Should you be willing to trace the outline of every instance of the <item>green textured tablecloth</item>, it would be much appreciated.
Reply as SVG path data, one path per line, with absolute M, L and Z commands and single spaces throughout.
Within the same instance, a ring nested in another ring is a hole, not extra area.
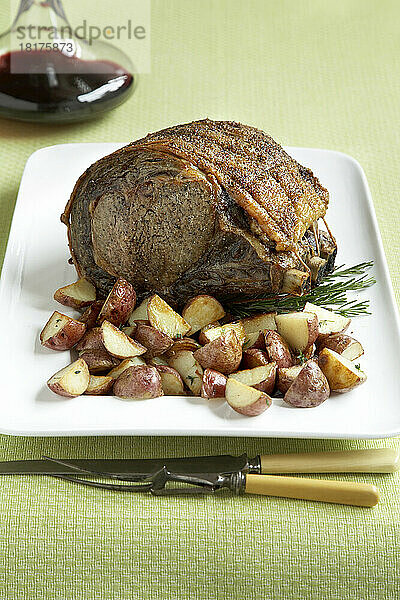
M 66 142 L 128 141 L 151 130 L 201 117 L 236 119 L 265 129 L 283 144 L 338 149 L 360 160 L 369 180 L 395 290 L 399 298 L 399 204 L 400 106 L 400 3 L 396 0 L 285 0 L 152 0 L 152 73 L 142 76 L 136 94 L 126 105 L 97 122 L 56 128 L 0 121 L 0 252 L 3 256 L 23 164 L 31 153 L 42 146 Z M 83 489 L 52 479 L 15 477 L 0 480 L 0 599 L 37 599 L 197 599 L 232 598 L 245 599 L 392 600 L 400 597 L 399 566 L 400 514 L 399 475 L 364 476 L 355 479 L 375 483 L 382 491 L 382 501 L 374 510 L 259 497 L 188 499 L 164 499 Z M 311 441 L 213 438 L 127 438 L 31 439 L 0 436 L 0 459 L 37 458 L 46 453 L 54 456 L 119 457 L 221 453 L 328 450 L 389 445 L 399 447 L 399 439 L 374 442 Z M 80 19 L 82 7 L 106 18 L 114 3 L 64 0 L 72 21 Z M 9 16 L 5 0 L 0 6 L 0 26 L 5 29 Z

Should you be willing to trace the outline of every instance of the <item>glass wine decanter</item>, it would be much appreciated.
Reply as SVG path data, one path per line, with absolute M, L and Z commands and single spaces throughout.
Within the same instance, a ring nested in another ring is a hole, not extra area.
M 107 42 L 84 40 L 76 36 L 65 15 L 61 0 L 20 0 L 18 13 L 10 28 L 0 36 L 0 117 L 36 122 L 64 123 L 89 119 L 99 116 L 125 102 L 133 92 L 137 79 L 130 59 L 120 50 Z

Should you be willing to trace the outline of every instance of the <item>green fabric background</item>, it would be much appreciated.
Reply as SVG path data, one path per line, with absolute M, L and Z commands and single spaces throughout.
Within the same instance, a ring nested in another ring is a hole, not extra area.
M 43 146 L 66 142 L 126 141 L 173 123 L 205 117 L 239 120 L 263 128 L 284 144 L 335 149 L 351 154 L 362 163 L 371 187 L 395 291 L 399 299 L 399 196 L 400 6 L 398 0 L 246 0 L 152 0 L 152 74 L 142 76 L 136 93 L 127 104 L 97 122 L 53 128 L 0 120 L 0 256 L 4 254 L 13 208 L 24 163 L 33 151 Z M 382 502 L 372 510 L 260 497 L 188 499 L 163 499 L 81 489 L 53 479 L 16 477 L 0 480 L 0 596 L 1 600 L 38 599 L 66 600 L 151 599 L 252 599 L 395 600 L 400 596 L 399 567 L 400 511 L 399 474 L 349 477 L 377 484 L 382 491 Z M 55 456 L 118 457 L 212 453 L 269 452 L 352 448 L 390 445 L 399 448 L 399 439 L 372 442 L 312 441 L 213 438 L 110 438 L 34 439 L 0 436 L 0 459 L 38 458 L 44 453 Z M 115 9 L 111 1 L 65 0 L 65 7 L 73 23 L 92 11 L 106 19 Z M 0 30 L 5 28 L 10 18 L 6 0 L 0 6 Z

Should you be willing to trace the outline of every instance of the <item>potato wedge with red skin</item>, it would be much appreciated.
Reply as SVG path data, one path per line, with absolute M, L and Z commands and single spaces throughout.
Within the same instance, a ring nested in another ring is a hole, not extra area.
M 114 383 L 113 390 L 114 395 L 120 398 L 127 399 L 148 399 L 163 396 L 163 393 L 160 375 L 155 367 L 144 365 L 140 366 L 134 366 L 130 367 L 123 372 Z
M 126 336 L 134 338 L 135 336 L 135 332 L 137 327 L 136 324 L 133 326 L 126 326 L 121 328 L 121 330 Z
M 278 332 L 294 352 L 303 352 L 313 345 L 319 334 L 318 323 L 318 318 L 316 314 L 309 312 L 303 311 L 301 312 L 296 312 L 281 314 L 275 317 Z
M 100 327 L 95 327 L 85 333 L 78 343 L 75 348 L 79 353 L 86 350 L 101 349 L 105 349 L 103 342 L 101 331 Z
M 61 304 L 78 310 L 81 310 L 92 304 L 96 299 L 96 290 L 92 283 L 85 278 L 80 278 L 78 281 L 58 289 L 54 294 L 54 299 Z
M 284 394 L 288 391 L 289 388 L 292 384 L 301 371 L 304 365 L 295 365 L 291 367 L 285 368 L 278 368 L 277 375 L 277 387 L 280 392 Z
M 241 367 L 243 369 L 250 369 L 270 364 L 270 361 L 265 350 L 255 349 L 257 348 L 253 348 L 243 351 Z
M 162 387 L 164 395 L 171 396 L 177 396 L 186 395 L 183 381 L 179 373 L 174 369 L 172 367 L 160 365 L 156 365 L 155 367 L 160 375 L 161 379 Z
M 203 370 L 200 364 L 194 357 L 194 353 L 188 350 L 181 350 L 168 358 L 168 363 L 172 368 L 176 369 L 181 376 L 185 384 L 195 396 L 199 396 L 201 390 L 203 374 Z
M 151 358 L 146 362 L 151 366 L 156 366 L 154 367 L 161 366 L 168 366 L 168 362 L 165 354 L 162 356 L 156 356 Z
M 104 346 L 108 353 L 116 357 L 122 359 L 138 356 L 145 354 L 146 348 L 131 338 L 127 336 L 110 322 L 104 321 L 101 326 L 101 333 Z
M 328 348 L 324 348 L 319 355 L 318 359 L 318 363 L 321 369 L 328 380 L 331 391 L 340 393 L 344 393 L 365 382 L 367 378 L 366 374 L 353 363 L 342 355 Z
M 305 352 L 299 351 L 301 352 L 294 352 L 292 353 L 293 361 L 293 366 L 296 365 L 304 365 L 306 361 L 316 357 L 316 345 L 314 344 L 308 348 L 303 351 Z
M 245 347 L 247 348 L 252 347 L 254 341 L 258 338 L 259 334 L 265 330 L 276 330 L 277 327 L 275 319 L 276 313 L 272 312 L 270 313 L 265 313 L 256 315 L 242 319 L 241 323 L 244 329 L 245 335 Z
M 224 334 L 229 331 L 234 331 L 237 336 L 239 341 L 242 346 L 245 341 L 245 334 L 243 326 L 241 322 L 237 321 L 238 322 L 228 323 L 222 325 L 203 328 L 199 336 L 199 342 L 204 345 L 218 338 Z
M 136 328 L 138 324 L 141 324 L 151 326 L 151 324 L 149 320 L 147 319 L 139 319 L 135 320 L 133 325 L 132 325 L 128 327 Z
M 246 341 L 243 346 L 243 349 L 247 350 L 252 349 L 258 349 L 265 350 L 265 336 L 263 330 L 262 332 L 256 333 L 251 333 L 246 339 Z
M 306 349 L 304 351 L 302 354 L 304 357 L 304 359 L 305 361 L 310 359 L 314 357 L 316 353 L 316 346 L 317 345 L 313 344 Z
M 147 349 L 146 358 L 151 358 L 154 356 L 161 355 L 164 353 L 173 345 L 174 341 L 170 336 L 160 331 L 149 325 L 143 324 L 142 322 L 138 322 L 136 328 L 134 339 L 136 341 Z
M 152 326 L 162 332 L 174 339 L 179 338 L 187 334 L 190 330 L 190 325 L 166 302 L 162 298 L 155 293 L 150 299 L 147 306 L 148 317 Z
M 226 400 L 233 410 L 243 415 L 251 417 L 260 415 L 262 413 L 272 404 L 272 400 L 270 396 L 263 392 L 252 387 L 250 387 L 232 378 L 228 378 L 226 386 Z
M 323 403 L 330 396 L 330 388 L 326 377 L 315 361 L 311 360 L 304 365 L 299 374 L 295 379 L 287 391 L 284 396 L 284 401 L 293 406 L 304 408 L 309 408 L 317 406 Z
M 93 374 L 104 373 L 116 366 L 121 362 L 115 357 L 111 355 L 104 349 L 91 349 L 82 351 L 79 356 L 84 360 L 88 367 L 90 373 Z
M 105 301 L 99 315 L 98 321 L 101 325 L 105 320 L 118 327 L 126 323 L 136 304 L 136 293 L 133 287 L 129 282 L 122 278 L 118 278 Z
M 225 311 L 221 304 L 214 297 L 205 294 L 201 295 L 198 295 L 187 302 L 182 312 L 182 316 L 186 322 L 191 326 L 190 333 L 192 335 L 207 325 L 225 316 Z
M 290 349 L 287 343 L 277 331 L 271 330 L 265 331 L 265 341 L 266 353 L 270 362 L 276 362 L 278 368 L 285 367 L 291 367 L 294 363 Z
M 85 310 L 80 317 L 79 320 L 87 325 L 87 331 L 95 327 L 100 312 L 103 305 L 103 301 L 96 301 L 89 305 Z
M 274 391 L 277 369 L 276 363 L 269 363 L 268 365 L 246 370 L 238 371 L 228 376 L 250 387 L 253 387 L 269 395 Z
M 168 359 L 176 354 L 181 351 L 187 351 L 194 352 L 202 346 L 192 338 L 188 337 L 184 337 L 181 339 L 175 340 L 172 346 L 166 351 L 165 356 Z
M 128 320 L 129 325 L 133 326 L 137 320 L 148 320 L 148 304 L 150 300 L 150 297 L 144 300 L 139 306 L 135 307 L 135 308 L 131 313 Z
M 84 335 L 86 330 L 86 325 L 79 321 L 55 311 L 50 318 L 40 334 L 40 341 L 43 346 L 50 349 L 58 351 L 64 351 L 70 349 L 77 344 Z
M 236 333 L 234 330 L 228 330 L 218 338 L 210 342 L 203 347 L 195 351 L 193 355 L 196 360 L 200 363 L 203 368 L 210 368 L 225 374 L 230 374 L 237 370 L 242 359 L 242 346 Z
M 113 386 L 115 380 L 109 376 L 102 376 L 90 375 L 89 385 L 84 393 L 87 395 L 107 395 L 111 393 Z
M 115 366 L 112 370 L 107 373 L 107 375 L 115 380 L 121 375 L 124 371 L 133 366 L 138 366 L 147 365 L 142 357 L 133 357 L 124 360 Z
M 50 390 L 61 396 L 71 398 L 77 397 L 83 394 L 86 390 L 89 384 L 90 376 L 88 368 L 85 362 L 80 357 L 79 359 L 56 373 L 48 380 L 47 384 Z
M 204 370 L 202 385 L 200 394 L 202 398 L 224 398 L 227 379 L 225 375 L 217 371 L 208 368 Z
M 210 341 L 205 335 L 208 330 L 211 329 L 218 327 L 222 327 L 220 321 L 215 321 L 203 327 L 200 331 L 198 338 L 200 345 L 204 345 Z
M 318 352 L 321 352 L 325 347 L 335 351 L 336 352 L 351 361 L 355 360 L 364 354 L 364 349 L 359 341 L 344 333 L 338 333 L 325 337 L 318 341 L 317 346 Z
M 338 314 L 334 312 L 307 302 L 303 310 L 307 312 L 315 313 L 318 319 L 319 335 L 320 339 L 328 335 L 336 333 L 343 333 L 348 327 L 351 321 L 351 319 Z

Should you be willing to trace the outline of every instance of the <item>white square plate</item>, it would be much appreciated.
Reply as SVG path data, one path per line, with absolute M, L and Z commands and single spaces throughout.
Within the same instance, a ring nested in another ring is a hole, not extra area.
M 289 147 L 289 152 L 301 163 L 310 167 L 329 190 L 331 199 L 327 218 L 339 244 L 338 264 L 350 265 L 373 259 L 377 284 L 361 294 L 371 300 L 372 316 L 354 319 L 350 329 L 366 348 L 361 362 L 368 375 L 367 383 L 347 394 L 333 396 L 320 406 L 312 409 L 294 409 L 276 398 L 272 407 L 258 417 L 250 418 L 237 414 L 223 401 L 184 397 L 166 397 L 143 401 L 124 401 L 114 397 L 83 396 L 73 399 L 60 398 L 48 390 L 46 383 L 48 377 L 68 363 L 69 353 L 58 353 L 42 348 L 38 340 L 39 333 L 52 311 L 60 308 L 52 298 L 57 288 L 75 280 L 75 270 L 68 263 L 69 254 L 66 239 L 66 228 L 59 220 L 77 177 L 94 161 L 118 148 L 120 144 L 101 143 L 60 145 L 38 150 L 28 160 L 23 177 L 16 206 L 2 275 L 0 293 L 0 313 L 3 317 L 0 357 L 3 373 L 0 415 L 0 432 L 18 435 L 198 435 L 319 438 L 374 438 L 400 435 L 400 402 L 399 377 L 400 335 L 398 315 L 367 181 L 359 164 L 349 156 L 332 151 Z

